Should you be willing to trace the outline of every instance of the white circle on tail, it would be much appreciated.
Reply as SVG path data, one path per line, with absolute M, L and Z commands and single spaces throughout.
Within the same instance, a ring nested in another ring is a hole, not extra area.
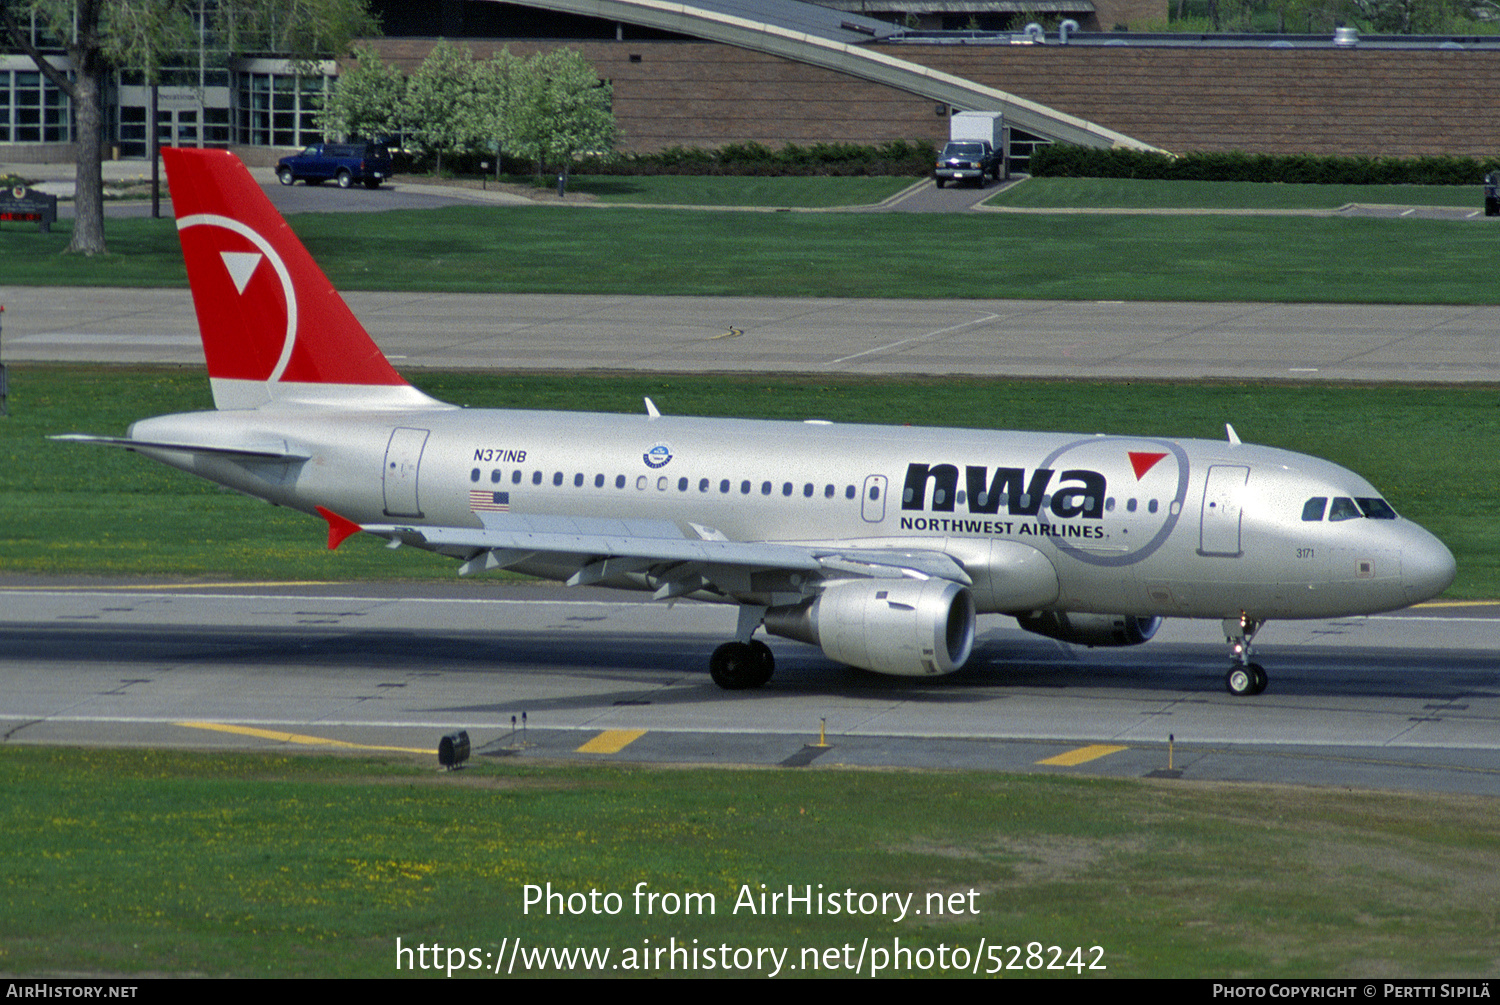
M 287 307 L 287 328 L 279 359 L 266 381 L 278 383 L 287 367 L 294 348 L 297 329 L 298 305 L 290 273 L 281 257 L 264 237 L 241 221 L 217 214 L 193 214 L 177 220 L 178 231 L 201 225 L 222 227 L 250 240 L 261 252 L 274 270 L 282 286 Z M 241 274 L 227 257 L 224 264 L 237 288 L 242 292 L 252 269 Z

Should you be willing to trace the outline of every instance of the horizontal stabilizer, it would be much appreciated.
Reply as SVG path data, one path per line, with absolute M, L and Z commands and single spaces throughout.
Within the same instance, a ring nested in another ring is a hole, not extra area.
M 258 460 L 287 461 L 303 461 L 309 459 L 309 455 L 294 453 L 283 445 L 241 446 L 229 447 L 214 445 L 142 440 L 125 437 L 109 437 L 84 434 L 59 434 L 48 437 L 54 440 L 117 447 L 129 450 L 150 449 Z

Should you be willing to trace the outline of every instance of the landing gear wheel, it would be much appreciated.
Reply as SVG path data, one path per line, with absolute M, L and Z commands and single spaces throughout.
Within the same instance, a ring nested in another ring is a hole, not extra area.
M 278 179 L 283 186 L 291 186 L 294 182 L 295 178 L 292 170 L 288 167 L 283 167 L 278 170 L 277 175 Z
M 751 641 L 748 645 L 757 664 L 757 679 L 755 687 L 763 685 L 770 680 L 774 672 L 774 656 L 772 650 L 762 641 L 757 639 Z
M 722 645 L 715 650 L 710 659 L 710 674 L 716 684 L 726 690 L 744 690 L 761 686 L 769 680 L 774 667 L 770 649 L 763 643 L 754 640 L 750 643 L 729 642 Z
M 1261 694 L 1268 685 L 1268 677 L 1262 666 L 1253 662 L 1232 667 L 1226 677 L 1226 687 L 1230 694 L 1237 696 L 1251 696 Z
M 1233 666 L 1226 676 L 1226 688 L 1230 694 L 1239 697 L 1253 695 L 1256 678 L 1254 673 L 1247 664 L 1246 666 Z

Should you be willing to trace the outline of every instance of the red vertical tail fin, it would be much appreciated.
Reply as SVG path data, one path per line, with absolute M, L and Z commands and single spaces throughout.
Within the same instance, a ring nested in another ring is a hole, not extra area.
M 253 408 L 278 401 L 365 407 L 429 407 L 437 403 L 411 386 L 396 372 L 240 160 L 228 151 L 168 148 L 162 151 L 216 406 L 221 409 Z

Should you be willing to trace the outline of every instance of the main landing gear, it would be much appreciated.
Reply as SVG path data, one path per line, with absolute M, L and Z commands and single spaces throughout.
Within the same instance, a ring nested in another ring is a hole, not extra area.
M 740 605 L 736 639 L 719 646 L 711 656 L 709 667 L 711 676 L 715 683 L 725 690 L 744 690 L 762 686 L 770 680 L 774 671 L 774 656 L 768 645 L 750 636 L 760 626 L 766 611 L 764 607 Z
M 1235 662 L 1226 675 L 1226 687 L 1230 694 L 1237 696 L 1249 696 L 1261 694 L 1268 686 L 1268 677 L 1263 667 L 1251 660 L 1251 640 L 1265 622 L 1250 617 L 1242 612 L 1238 618 L 1226 618 L 1223 623 L 1226 639 L 1231 644 L 1231 659 Z
M 752 640 L 747 643 L 733 641 L 723 644 L 715 650 L 710 660 L 710 673 L 715 683 L 725 690 L 744 690 L 762 686 L 770 680 L 774 671 L 774 656 L 769 647 L 761 640 Z

